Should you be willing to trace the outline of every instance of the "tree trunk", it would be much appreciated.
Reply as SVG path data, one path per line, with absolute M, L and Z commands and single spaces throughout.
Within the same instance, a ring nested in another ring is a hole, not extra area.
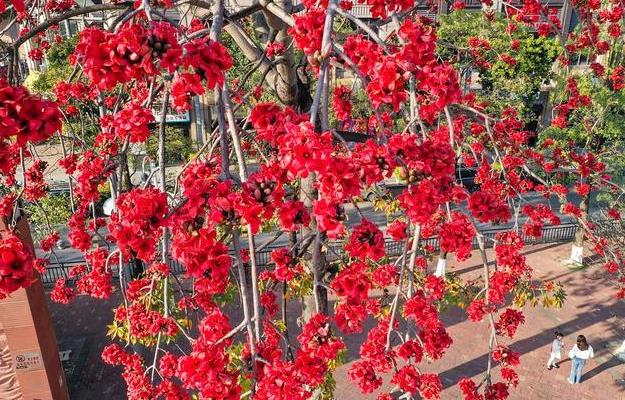
M 282 57 L 284 61 L 273 67 L 268 59 L 261 61 L 260 72 L 271 69 L 267 76 L 267 83 L 275 92 L 281 103 L 293 107 L 296 111 L 301 113 L 309 111 L 312 103 L 312 97 L 310 93 L 310 84 L 307 78 L 299 76 L 292 40 L 288 33 L 288 26 L 280 19 L 268 12 L 263 12 L 264 18 L 270 30 L 277 32 L 275 41 L 283 44 L 286 50 Z M 316 282 L 320 283 L 326 271 L 325 256 L 322 251 L 323 236 L 317 229 L 314 220 L 310 227 L 302 230 L 302 238 L 315 237 L 307 252 L 307 258 L 311 260 L 310 270 Z M 252 62 L 258 62 L 264 57 L 262 52 L 251 40 L 237 23 L 231 23 L 223 27 L 231 36 L 246 58 Z M 303 299 L 303 319 L 308 320 L 317 310 L 326 313 L 328 309 L 327 292 L 322 286 L 317 284 L 312 295 Z M 314 187 L 316 176 L 312 174 L 307 178 L 302 180 L 299 197 L 304 203 L 309 212 L 312 210 L 312 203 L 317 197 L 317 192 Z M 288 0 L 277 0 L 273 2 L 288 12 L 292 9 L 292 2 Z
M 327 269 L 325 256 L 322 251 L 323 235 L 318 230 L 314 219 L 308 228 L 302 230 L 302 237 L 307 237 L 314 235 L 313 241 L 309 248 L 310 266 L 310 271 L 313 276 L 313 290 L 310 296 L 304 296 L 303 303 L 302 317 L 304 321 L 308 321 L 312 316 L 318 312 L 328 314 L 328 300 L 327 291 L 321 284 Z M 300 197 L 308 210 L 312 209 L 313 200 L 317 198 L 317 192 L 314 186 L 316 178 L 316 174 L 310 174 L 307 178 L 302 180 Z

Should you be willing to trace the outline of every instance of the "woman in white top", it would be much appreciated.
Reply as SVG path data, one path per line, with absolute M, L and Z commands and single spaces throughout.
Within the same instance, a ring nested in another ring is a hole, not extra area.
M 569 353 L 569 357 L 572 361 L 571 373 L 568 379 L 568 383 L 575 384 L 581 381 L 582 370 L 586 363 L 587 359 L 594 357 L 593 347 L 588 344 L 584 335 L 578 335 L 576 345 L 571 349 Z

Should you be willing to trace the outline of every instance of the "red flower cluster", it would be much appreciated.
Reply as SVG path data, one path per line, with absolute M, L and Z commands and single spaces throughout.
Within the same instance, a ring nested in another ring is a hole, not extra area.
M 580 95 L 578 86 L 578 82 L 576 78 L 571 77 L 567 80 L 566 84 L 568 99 L 567 101 L 554 107 L 557 112 L 557 117 L 552 121 L 552 125 L 565 129 L 568 123 L 568 117 L 571 112 L 578 108 L 590 106 L 591 102 L 591 98 L 587 95 Z
M 311 220 L 310 215 L 301 201 L 287 201 L 282 204 L 277 213 L 281 227 L 285 230 L 290 231 L 297 231 L 300 226 L 308 226 Z
M 274 103 L 258 103 L 250 113 L 249 120 L 256 131 L 257 138 L 266 141 L 273 146 L 275 146 L 278 138 L 286 133 L 285 125 L 288 123 L 298 124 L 307 120 L 306 116 L 299 116 L 294 110 L 289 107 L 283 109 Z
M 289 29 L 289 33 L 293 38 L 297 47 L 301 49 L 306 55 L 311 56 L 316 52 L 320 52 L 321 50 L 323 31 L 326 14 L 321 8 L 313 8 L 308 10 L 304 14 L 294 16 L 294 25 Z
M 407 71 L 414 72 L 418 69 L 434 62 L 435 58 L 436 43 L 437 37 L 436 32 L 433 26 L 426 24 L 421 20 L 415 20 L 407 18 L 401 26 L 398 32 L 399 36 L 405 43 L 397 55 L 403 69 Z
M 390 224 L 387 229 L 387 232 L 392 239 L 396 241 L 400 241 L 407 238 L 407 234 L 408 226 L 403 220 L 397 219 Z
M 135 354 L 129 354 L 123 350 L 118 344 L 113 344 L 105 347 L 102 352 L 102 358 L 105 363 L 111 365 L 124 367 L 124 371 L 122 375 L 127 385 L 127 398 L 130 400 L 143 400 L 153 398 L 154 392 L 154 388 L 150 383 L 149 375 L 144 372 L 143 361 L 139 355 Z
M 383 379 L 376 374 L 390 372 L 393 365 L 394 350 L 386 351 L 386 339 L 390 321 L 387 317 L 386 319 L 380 321 L 378 325 L 368 332 L 367 339 L 360 348 L 360 355 L 362 360 L 354 363 L 348 371 L 348 377 L 353 381 L 357 382 L 360 388 L 362 393 L 371 393 L 380 387 L 383 383 Z
M 297 356 L 297 363 L 300 367 L 303 373 L 313 365 L 319 363 L 323 364 L 322 371 L 316 371 L 315 377 L 306 372 L 308 382 L 312 385 L 322 383 L 328 368 L 328 363 L 336 359 L 339 353 L 346 348 L 344 342 L 339 338 L 331 334 L 330 318 L 322 314 L 315 314 L 310 319 L 303 327 L 302 332 L 297 338 L 301 346 Z
M 528 270 L 525 257 L 520 254 L 524 245 L 523 239 L 515 231 L 499 232 L 495 237 L 496 241 L 495 252 L 498 266 L 518 276 L 520 276 Z
M 0 171 L 4 176 L 5 185 L 9 186 L 15 184 L 15 174 L 17 167 L 20 162 L 20 151 L 21 147 L 17 142 L 13 143 L 4 140 L 0 140 Z
M 78 267 L 70 272 L 70 277 L 77 277 L 82 274 L 82 275 L 77 281 L 77 287 L 78 291 L 96 298 L 107 299 L 112 292 L 112 269 L 106 265 L 109 253 L 103 248 L 98 248 L 85 254 L 85 259 L 92 269 L 88 270 L 85 266 Z
M 232 58 L 225 47 L 218 43 L 205 37 L 203 38 L 194 39 L 184 45 L 185 54 L 183 61 L 183 66 L 193 68 L 201 77 L 206 83 L 208 89 L 214 89 L 217 85 L 222 86 L 224 82 L 224 72 L 231 68 L 233 64 Z
M 340 300 L 335 310 L 335 320 L 340 329 L 344 332 L 349 333 L 353 333 L 360 332 L 367 315 L 366 307 L 368 300 L 369 291 L 372 285 L 370 277 L 367 271 L 367 265 L 362 262 L 356 262 L 347 266 L 339 272 L 332 282 L 332 288 Z
M 444 64 L 437 64 L 431 67 L 427 66 L 421 69 L 417 75 L 418 81 L 418 89 L 426 94 L 420 96 L 420 114 L 424 120 L 430 123 L 434 121 L 447 105 L 460 100 L 461 96 L 458 74 L 454 67 L 446 63 Z
M 202 84 L 200 75 L 193 73 L 182 73 L 180 74 L 176 74 L 171 86 L 171 99 L 172 107 L 177 111 L 189 110 L 191 107 L 189 103 L 189 97 L 203 94 L 205 90 Z
M 377 226 L 367 219 L 363 219 L 352 231 L 349 241 L 345 246 L 345 249 L 349 255 L 363 261 L 365 261 L 367 257 L 377 261 L 385 255 L 385 244 L 383 235 Z
M 283 44 L 280 42 L 272 42 L 267 45 L 266 50 L 266 54 L 268 58 L 272 59 L 280 55 L 282 55 L 285 49 Z
M 146 141 L 150 134 L 150 129 L 149 124 L 154 122 L 154 116 L 151 110 L 146 108 L 135 102 L 129 102 L 125 104 L 124 108 L 114 115 L 113 120 L 113 126 L 116 137 L 122 142 L 127 138 L 129 138 L 130 143 L 141 143 Z
M 546 220 L 553 225 L 558 225 L 561 221 L 548 206 L 540 204 L 536 206 L 528 205 L 524 206 L 522 210 L 524 214 L 528 216 L 530 220 L 523 226 L 523 232 L 526 236 L 538 238 L 542 236 L 542 230 L 544 226 L 544 221 Z
M 391 383 L 397 384 L 402 391 L 413 395 L 420 394 L 420 397 L 427 400 L 436 400 L 440 399 L 440 395 L 443 387 L 439 377 L 434 374 L 421 374 L 414 365 L 406 365 L 398 370 L 393 376 Z
M 489 181 L 489 183 L 481 186 L 480 190 L 471 194 L 469 198 L 469 209 L 477 220 L 484 223 L 493 222 L 498 223 L 508 221 L 511 217 L 511 213 L 508 205 L 505 200 L 502 183 L 494 181 Z
M 50 138 L 53 134 L 61 129 L 61 114 L 57 104 L 51 101 L 45 100 L 33 95 L 23 86 L 9 86 L 4 80 L 0 80 L 0 136 L 1 150 L 5 147 L 9 147 L 6 142 L 14 140 L 20 147 L 24 147 L 27 143 L 37 143 Z M 1 152 L 0 158 L 3 158 Z
M 441 204 L 445 201 L 443 195 L 440 191 L 442 188 L 430 180 L 421 180 L 418 184 L 409 186 L 398 198 L 400 205 L 414 224 L 427 224 L 428 222 L 436 212 Z
M 406 301 L 404 305 L 404 315 L 406 318 L 413 319 L 420 328 L 424 330 L 440 327 L 441 323 L 438 318 L 438 312 L 430 300 L 423 291 L 419 290 L 413 297 Z
M 271 256 L 272 261 L 275 263 L 276 267 L 272 275 L 273 279 L 278 281 L 287 282 L 294 278 L 296 273 L 296 265 L 291 253 L 288 248 L 281 248 L 276 250 L 272 251 Z
M 6 236 L 0 239 L 0 299 L 7 297 L 9 294 L 21 288 L 27 287 L 32 283 L 33 277 L 33 256 L 31 252 L 21 240 L 12 233 L 8 233 Z
M 78 172 L 77 181 L 78 183 L 74 191 L 75 198 L 80 200 L 79 208 L 83 211 L 86 211 L 89 204 L 98 200 L 100 195 L 97 187 L 104 182 L 113 170 L 115 166 L 111 160 L 97 154 L 93 151 L 86 151 L 81 154 L 81 159 L 75 168 Z
M 40 199 L 46 195 L 48 188 L 43 175 L 48 163 L 41 160 L 35 160 L 31 166 L 26 170 L 25 174 L 26 186 L 24 192 L 24 198 L 30 201 L 35 201 Z
M 609 80 L 611 88 L 615 91 L 619 91 L 625 88 L 625 67 L 619 66 L 615 68 L 610 76 Z
M 457 260 L 462 261 L 468 259 L 471 255 L 473 240 L 475 236 L 475 229 L 467 216 L 459 212 L 453 212 L 451 215 L 451 221 L 443 223 L 440 229 L 439 240 L 441 250 L 448 252 L 455 253 Z
M 487 307 L 484 299 L 477 299 L 473 300 L 466 310 L 468 317 L 471 321 L 477 322 L 481 321 L 486 314 L 490 312 L 494 312 L 496 308 L 492 305 L 488 306 Z
M 277 138 L 279 166 L 286 171 L 288 180 L 294 177 L 305 178 L 312 172 L 326 171 L 328 164 L 333 161 L 330 156 L 333 151 L 331 134 L 328 132 L 321 134 L 316 133 L 313 126 L 308 122 L 303 122 L 298 124 L 290 123 L 284 123 L 285 133 Z M 334 174 L 337 175 L 335 170 Z
M 52 291 L 50 293 L 50 298 L 55 302 L 61 304 L 68 304 L 72 301 L 75 296 L 75 292 L 72 288 L 66 287 L 67 283 L 65 278 L 61 278 L 56 281 Z
M 329 238 L 333 239 L 344 236 L 346 230 L 343 222 L 346 218 L 345 212 L 343 206 L 334 202 L 330 202 L 324 199 L 319 200 L 314 202 L 313 209 L 313 214 L 317 222 L 319 230 L 325 232 Z
M 391 105 L 394 112 L 398 112 L 401 105 L 408 97 L 405 87 L 407 81 L 394 58 L 390 57 L 385 57 L 378 63 L 374 67 L 370 82 L 367 86 L 367 92 L 374 108 L 378 108 L 383 104 Z
M 351 90 L 349 87 L 342 85 L 337 85 L 334 89 L 333 105 L 332 105 L 337 119 L 344 122 L 351 119 L 352 108 L 351 95 Z
M 56 231 L 54 231 L 42 239 L 39 243 L 40 247 L 43 251 L 49 251 L 58 243 L 60 239 L 60 234 Z
M 377 184 L 385 178 L 391 175 L 396 164 L 395 160 L 389 146 L 377 144 L 372 140 L 368 140 L 364 144 L 358 143 L 352 151 L 351 158 L 359 170 L 361 182 L 367 185 Z
M 165 223 L 165 217 L 167 213 L 167 195 L 155 188 L 148 188 L 144 189 L 136 188 L 128 192 L 120 195 L 116 202 L 117 212 L 112 215 L 109 225 L 109 229 L 111 236 L 115 241 L 125 257 L 135 256 L 147 262 L 154 260 L 156 244 L 161 235 L 161 228 Z
M 397 284 L 399 279 L 399 272 L 396 266 L 391 264 L 384 264 L 374 269 L 372 276 L 372 280 L 375 285 L 382 288 L 393 284 Z
M 309 399 L 312 393 L 307 389 L 297 365 L 292 362 L 287 362 L 277 361 L 264 369 L 264 378 L 258 384 L 255 398 L 262 400 L 284 399 L 303 400 Z
M 369 40 L 364 35 L 349 35 L 344 44 L 344 51 L 357 66 L 361 72 L 367 76 L 371 76 L 374 72 L 377 62 L 382 58 L 383 52 L 379 45 Z
M 175 28 L 168 23 L 162 22 L 156 22 L 149 28 L 137 23 L 126 24 L 117 33 L 110 33 L 95 27 L 88 28 L 80 32 L 79 40 L 74 55 L 74 60 L 82 64 L 86 74 L 92 82 L 102 89 L 112 89 L 116 84 L 157 74 L 158 70 L 156 65 L 160 60 L 160 66 L 170 72 L 174 71 L 181 62 L 182 49 L 177 40 Z
M 76 82 L 72 83 L 61 81 L 55 85 L 54 91 L 57 103 L 62 106 L 66 106 L 72 103 L 72 101 L 89 100 L 94 100 L 96 93 L 94 91 L 89 90 L 88 86 L 81 82 Z
M 504 312 L 500 314 L 499 319 L 495 324 L 495 328 L 498 335 L 504 335 L 512 338 L 515 334 L 517 330 L 519 325 L 525 323 L 525 318 L 522 312 L 513 309 L 507 308 Z
M 62 12 L 68 10 L 76 4 L 70 0 L 62 0 L 58 1 L 54 0 L 46 0 L 45 7 L 46 10 L 50 12 Z
M 185 388 L 197 390 L 202 397 L 218 400 L 232 400 L 239 399 L 241 388 L 238 382 L 239 373 L 235 370 L 228 368 L 230 357 L 225 350 L 232 343 L 232 339 L 224 340 L 217 344 L 231 329 L 228 318 L 216 308 L 212 308 L 201 322 L 199 328 L 200 334 L 197 340 L 193 342 L 192 351 L 179 359 L 176 375 L 182 382 Z
M 220 293 L 224 291 L 229 281 L 228 275 L 231 265 L 231 259 L 228 253 L 228 248 L 221 242 L 217 240 L 217 235 L 215 231 L 207 228 L 202 228 L 198 230 L 182 231 L 175 234 L 173 238 L 172 249 L 172 256 L 186 267 L 186 274 L 191 277 L 202 278 L 196 284 L 199 290 L 210 293 Z
M 504 366 L 508 367 L 517 366 L 520 364 L 520 354 L 513 351 L 507 347 L 502 345 L 498 345 L 493 351 L 492 354 L 493 360 L 500 363 Z
M 392 0 L 388 1 L 382 0 L 358 0 L 359 3 L 366 4 L 370 6 L 370 11 L 373 18 L 386 18 L 389 12 L 396 12 L 400 13 L 408 10 L 415 5 L 411 0 Z

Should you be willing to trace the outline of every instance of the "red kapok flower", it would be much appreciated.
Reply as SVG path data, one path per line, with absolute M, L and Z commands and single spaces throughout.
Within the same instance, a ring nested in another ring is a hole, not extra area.
M 139 258 L 147 262 L 151 261 L 154 257 L 156 244 L 161 235 L 161 228 L 164 224 L 167 211 L 167 195 L 155 188 L 137 188 L 121 195 L 117 200 L 117 211 L 111 217 L 109 228 L 110 232 L 123 254 L 129 256 L 131 252 Z
M 185 44 L 184 48 L 186 52 L 183 59 L 184 66 L 194 68 L 196 73 L 199 74 L 206 83 L 208 89 L 213 89 L 217 85 L 221 86 L 224 82 L 224 72 L 228 70 L 233 65 L 233 61 L 227 49 L 219 43 L 211 40 L 207 37 L 192 40 Z
M 30 251 L 18 237 L 10 233 L 0 240 L 0 298 L 4 298 L 13 292 L 20 288 L 25 288 L 31 284 L 33 277 L 33 257 Z
M 366 219 L 363 219 L 360 224 L 356 226 L 353 230 L 348 243 L 345 248 L 349 255 L 364 261 L 368 257 L 374 260 L 378 260 L 385 255 L 384 238 L 382 233 L 376 225 Z

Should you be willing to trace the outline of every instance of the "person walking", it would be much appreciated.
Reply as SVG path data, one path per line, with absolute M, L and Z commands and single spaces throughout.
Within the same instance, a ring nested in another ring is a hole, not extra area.
M 572 361 L 571 372 L 568 382 L 571 384 L 576 384 L 581 382 L 582 370 L 588 359 L 594 357 L 594 352 L 592 346 L 589 345 L 584 335 L 579 335 L 575 345 L 569 352 L 569 357 Z
M 555 360 L 561 360 L 561 352 L 564 346 L 563 338 L 563 334 L 557 330 L 555 333 L 555 338 L 552 343 L 550 356 L 547 363 L 547 369 L 550 370 L 554 367 L 556 368 L 560 368 L 558 362 Z

